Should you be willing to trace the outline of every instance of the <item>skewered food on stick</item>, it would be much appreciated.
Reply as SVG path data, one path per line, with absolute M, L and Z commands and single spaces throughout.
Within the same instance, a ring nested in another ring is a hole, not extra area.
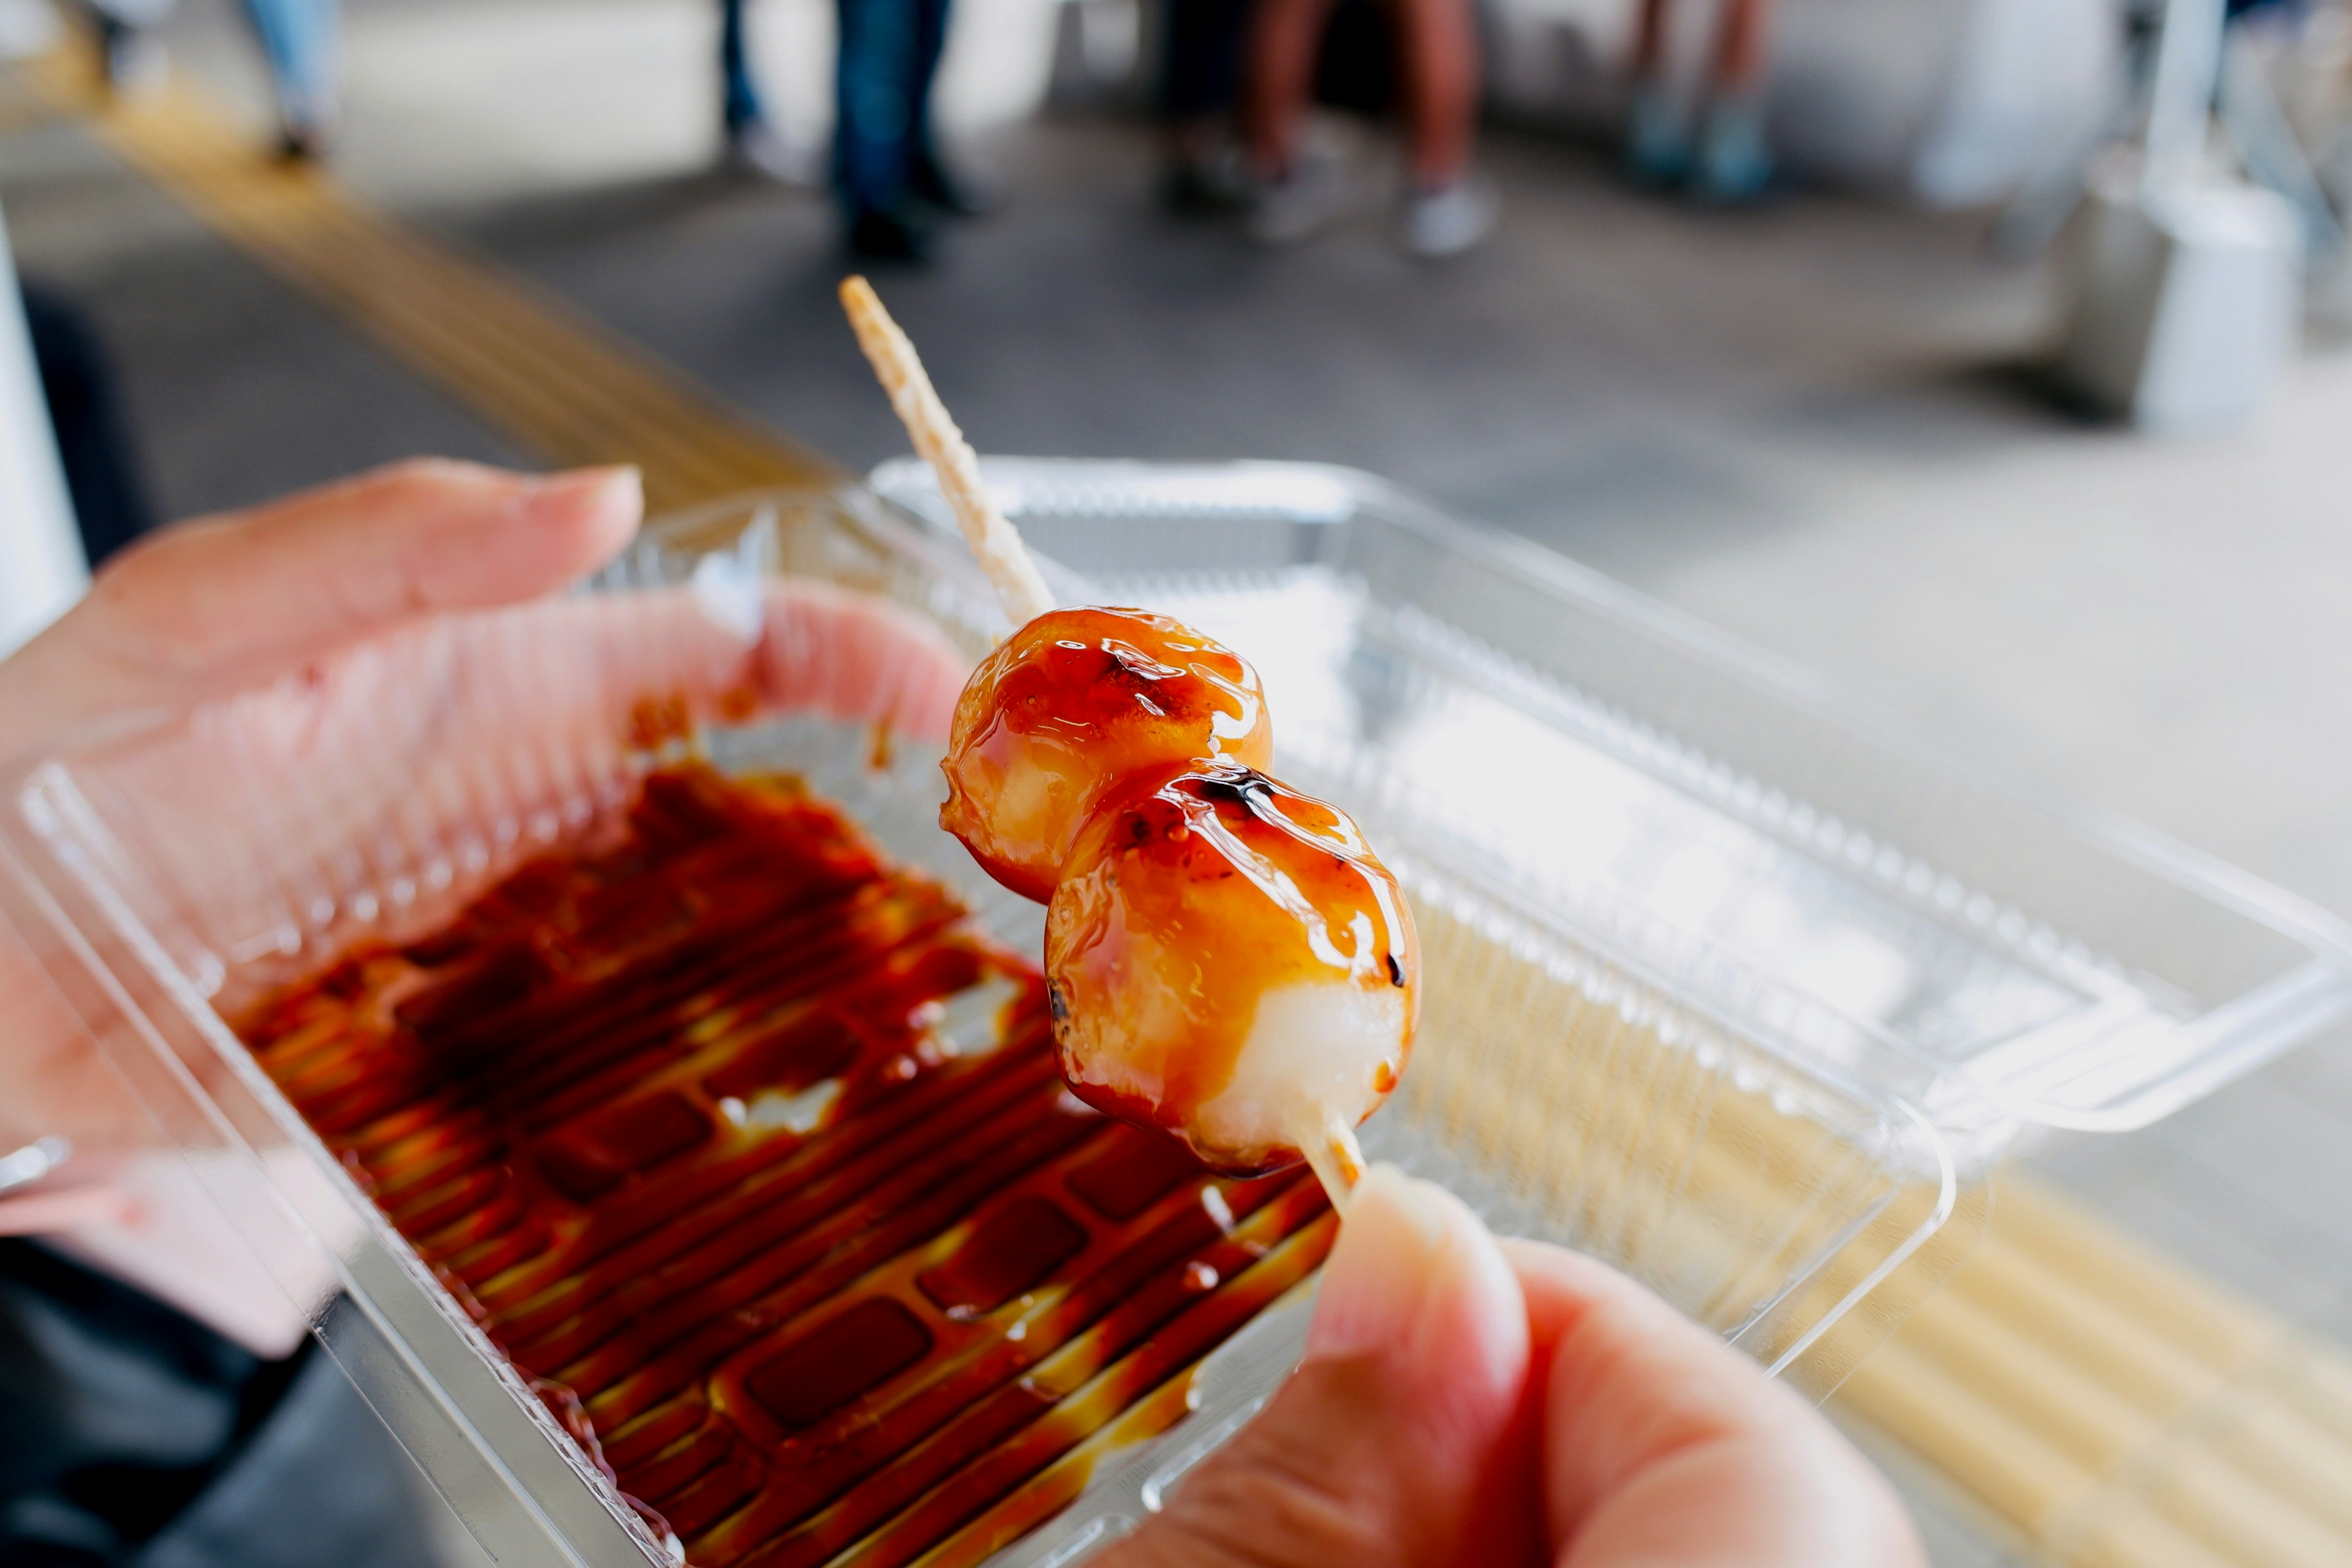
M 976 457 L 947 415 L 908 342 L 861 277 L 840 289 L 855 331 L 1016 629 L 960 697 L 945 765 L 951 791 L 940 820 L 1003 885 L 1048 903 L 1047 956 L 1059 1065 L 1074 1092 L 1125 1121 L 1176 1134 L 1207 1163 L 1237 1174 L 1307 1159 L 1339 1207 L 1363 1168 L 1353 1128 L 1381 1103 L 1403 1069 L 1418 1013 L 1418 950 L 1403 896 L 1346 815 L 1266 777 L 1271 727 L 1255 675 L 1243 660 L 1171 619 L 1126 609 L 1055 610 L 1034 564 L 981 484 Z
M 1050 900 L 1078 832 L 1106 794 L 1130 776 L 1198 760 L 1229 759 L 1259 770 L 1271 765 L 1271 734 L 1257 676 L 1244 659 L 1169 617 L 1137 609 L 1082 608 L 1048 611 L 1019 628 L 975 669 L 958 703 L 945 770 L 950 791 L 940 819 L 999 883 L 1040 903 Z
M 1237 763 L 1211 761 L 1131 784 L 1087 821 L 1048 907 L 1045 957 L 1061 1067 L 1073 1091 L 1102 1110 L 1175 1134 L 1212 1168 L 1240 1175 L 1287 1163 L 1369 1116 L 1393 1089 L 1405 1065 L 1417 1010 L 1418 947 L 1402 892 L 1348 816 Z

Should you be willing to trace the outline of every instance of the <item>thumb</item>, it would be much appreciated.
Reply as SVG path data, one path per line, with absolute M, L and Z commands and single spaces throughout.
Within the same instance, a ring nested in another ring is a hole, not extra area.
M 1514 1273 L 1484 1225 L 1456 1198 L 1390 1165 L 1377 1165 L 1358 1186 L 1325 1273 L 1302 1364 L 1256 1420 L 1182 1481 L 1164 1512 L 1098 1560 L 1107 1568 L 1429 1568 L 1467 1563 L 1500 1565 L 1531 1561 L 1539 1552 L 1529 1532 L 1534 1479 L 1525 1432 L 1529 1345 L 1525 1302 Z

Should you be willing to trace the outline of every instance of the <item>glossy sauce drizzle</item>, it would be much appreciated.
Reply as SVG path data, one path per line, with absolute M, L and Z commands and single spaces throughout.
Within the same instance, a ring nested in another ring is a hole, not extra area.
M 888 865 L 844 816 L 785 781 L 730 782 L 693 764 L 651 773 L 614 841 L 529 862 L 426 940 L 359 952 L 257 1008 L 241 1029 L 261 1064 L 627 1498 L 670 1526 L 704 1567 L 978 1563 L 1076 1497 L 1098 1455 L 1180 1420 L 1192 1365 L 1322 1259 L 1331 1226 L 1318 1185 L 1297 1172 L 1255 1181 L 1216 1180 L 1175 1145 L 1109 1121 L 1069 1096 L 1054 1068 L 1044 982 L 1034 967 L 976 935 L 944 889 Z

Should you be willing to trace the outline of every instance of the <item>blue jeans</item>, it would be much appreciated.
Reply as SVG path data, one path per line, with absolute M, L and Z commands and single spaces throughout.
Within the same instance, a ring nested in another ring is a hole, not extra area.
M 720 61 L 723 94 L 723 125 L 730 136 L 762 120 L 764 111 L 750 69 L 747 52 L 744 15 L 746 0 L 721 0 Z
M 318 128 L 333 120 L 337 100 L 336 61 L 339 41 L 339 0 L 246 0 L 247 7 L 268 59 L 282 119 L 290 125 Z
M 834 170 L 837 195 L 848 216 L 898 207 L 907 200 L 918 163 L 932 156 L 929 96 L 944 39 L 949 0 L 837 0 L 839 31 Z
M 337 59 L 340 28 L 340 0 L 245 0 L 245 7 L 267 58 L 282 121 L 318 130 L 332 120 L 337 105 Z M 173 9 L 173 0 L 87 0 L 103 30 L 141 29 L 161 26 Z

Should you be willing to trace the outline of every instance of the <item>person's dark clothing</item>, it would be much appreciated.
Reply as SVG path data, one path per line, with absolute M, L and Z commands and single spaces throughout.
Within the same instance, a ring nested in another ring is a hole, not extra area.
M 764 109 L 751 70 L 746 37 L 745 11 L 746 0 L 721 0 L 720 61 L 722 79 L 722 116 L 724 131 L 731 140 L 764 119 Z
M 945 38 L 949 0 L 837 0 L 838 42 L 834 168 L 837 195 L 855 245 L 862 224 L 878 216 L 912 230 L 922 227 L 918 204 L 926 198 L 925 184 L 940 178 L 930 121 L 929 94 Z
M 61 297 L 29 282 L 22 289 L 25 314 L 69 492 L 89 562 L 93 567 L 153 525 L 119 409 L 112 373 L 104 348 L 81 313 Z
M 1244 41 L 1250 7 L 1249 0 L 1168 0 L 1165 5 L 1160 108 L 1165 120 L 1179 123 L 1226 113 L 1238 99 Z
M 436 1559 L 418 1510 L 408 1462 L 333 1362 L 310 1345 L 283 1362 L 264 1362 L 175 1310 L 35 1243 L 0 1239 L 0 1564 L 14 1568 L 429 1568 Z

